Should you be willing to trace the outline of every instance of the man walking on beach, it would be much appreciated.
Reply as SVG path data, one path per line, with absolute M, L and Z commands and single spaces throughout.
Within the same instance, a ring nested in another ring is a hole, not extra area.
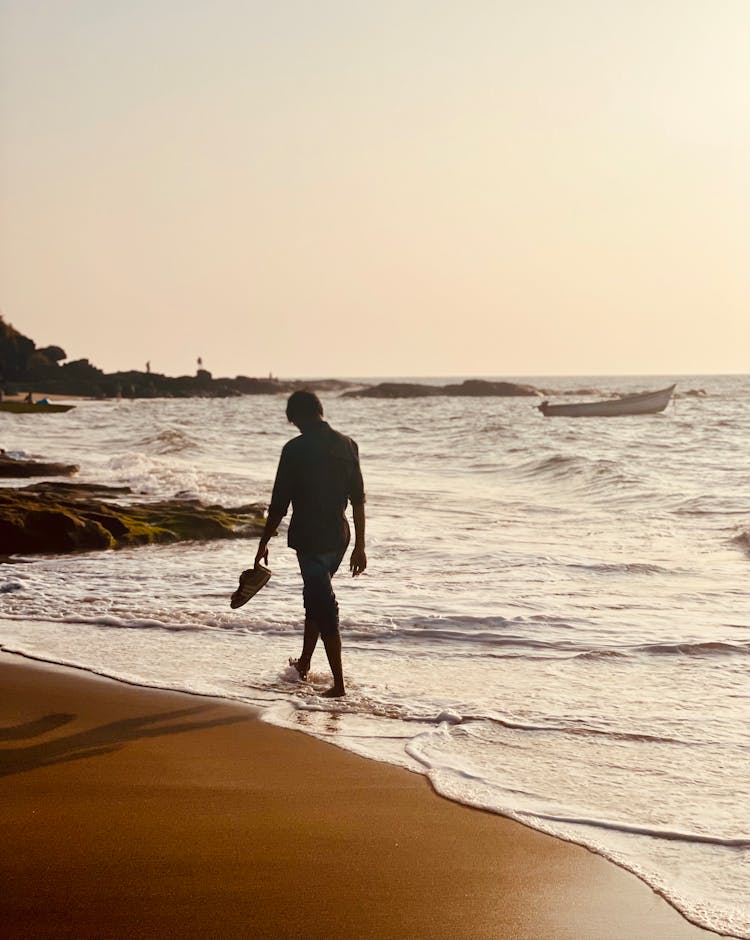
M 268 543 L 292 504 L 292 516 L 288 531 L 288 545 L 296 551 L 302 576 L 305 617 L 303 648 L 299 659 L 291 661 L 303 680 L 307 675 L 318 637 L 322 637 L 333 678 L 333 686 L 322 694 L 326 697 L 339 697 L 345 695 L 339 627 L 338 607 L 330 580 L 338 569 L 350 540 L 350 532 L 345 512 L 348 501 L 352 504 L 356 541 L 348 564 L 354 577 L 366 570 L 364 490 L 356 442 L 332 429 L 323 419 L 323 408 L 316 394 L 308 391 L 296 391 L 289 397 L 286 409 L 287 419 L 299 429 L 300 435 L 287 443 L 282 450 L 265 527 L 254 562 L 268 561 Z

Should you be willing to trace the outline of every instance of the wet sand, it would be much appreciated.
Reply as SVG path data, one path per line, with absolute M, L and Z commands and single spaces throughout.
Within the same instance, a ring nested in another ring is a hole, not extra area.
M 425 777 L 358 757 L 300 733 L 274 728 L 258 720 L 254 710 L 218 700 L 145 689 L 0 653 L 0 815 L 2 819 L 0 926 L 3 938 L 177 938 L 209 940 L 388 938 L 395 940 L 563 940 L 695 940 L 717 936 L 691 925 L 638 879 L 596 855 L 503 818 L 456 805 L 435 795 Z

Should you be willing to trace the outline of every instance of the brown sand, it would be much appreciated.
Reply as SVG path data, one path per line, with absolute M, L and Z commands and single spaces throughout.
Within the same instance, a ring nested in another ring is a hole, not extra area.
M 499 817 L 458 806 L 435 795 L 424 777 L 357 757 L 307 736 L 265 725 L 249 709 L 210 699 L 148 690 L 0 654 L 0 934 L 5 938 L 188 938 L 192 940 L 274 938 L 371 938 L 589 940 L 685 940 L 716 936 L 692 926 L 638 879 L 593 854 Z

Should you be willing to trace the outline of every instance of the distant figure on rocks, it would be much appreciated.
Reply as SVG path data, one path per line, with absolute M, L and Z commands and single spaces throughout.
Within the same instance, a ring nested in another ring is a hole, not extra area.
M 299 660 L 289 660 L 303 680 L 307 675 L 318 638 L 322 637 L 333 679 L 333 686 L 322 694 L 326 697 L 345 696 L 338 608 L 331 580 L 339 567 L 350 540 L 350 532 L 345 513 L 348 501 L 352 504 L 356 540 L 348 563 L 353 577 L 366 570 L 365 535 L 365 496 L 357 446 L 354 441 L 334 430 L 323 419 L 323 408 L 316 394 L 309 391 L 296 391 L 287 399 L 286 418 L 300 430 L 300 435 L 287 443 L 282 450 L 265 527 L 255 558 L 256 565 L 268 559 L 268 543 L 292 504 L 292 516 L 288 531 L 288 545 L 296 551 L 302 577 L 305 618 L 303 646 Z
M 147 361 L 146 366 L 146 370 L 147 374 L 150 374 L 151 370 L 150 361 Z

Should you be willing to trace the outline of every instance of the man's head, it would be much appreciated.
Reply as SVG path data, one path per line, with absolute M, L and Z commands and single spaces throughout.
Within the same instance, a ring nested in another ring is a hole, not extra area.
M 286 412 L 287 420 L 301 429 L 316 423 L 323 418 L 323 407 L 316 394 L 307 390 L 300 390 L 292 393 L 287 402 Z

